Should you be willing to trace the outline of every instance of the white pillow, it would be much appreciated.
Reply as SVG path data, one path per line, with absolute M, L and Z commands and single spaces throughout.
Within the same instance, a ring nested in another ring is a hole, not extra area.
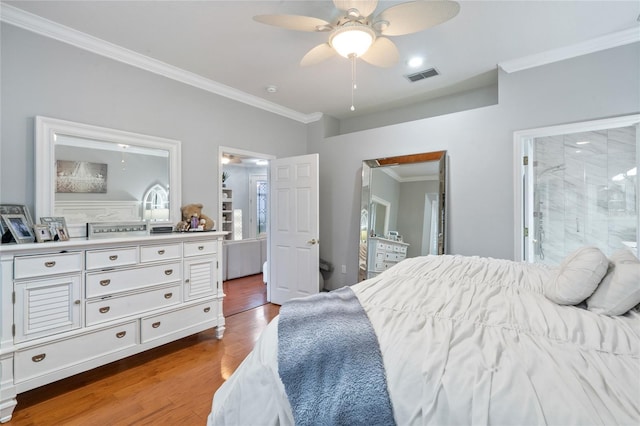
M 560 265 L 559 269 L 555 276 L 545 284 L 544 291 L 545 296 L 552 301 L 558 304 L 565 305 L 573 305 L 581 303 L 592 294 L 606 273 L 609 263 L 607 258 L 602 251 L 595 247 L 582 247 L 567 256 Z
M 611 255 L 610 259 L 612 263 L 610 266 L 606 275 L 592 296 L 587 299 L 587 308 L 593 312 L 610 316 L 621 315 L 640 303 L 640 261 L 628 250 L 620 250 Z

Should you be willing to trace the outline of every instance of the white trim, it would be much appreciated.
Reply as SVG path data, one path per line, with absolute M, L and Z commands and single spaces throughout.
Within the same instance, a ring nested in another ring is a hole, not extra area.
M 576 133 L 584 131 L 593 131 L 637 125 L 640 123 L 640 113 L 611 118 L 596 120 L 552 126 L 518 131 L 514 132 L 513 141 L 514 141 L 513 174 L 514 202 L 514 259 L 518 261 L 524 260 L 523 243 L 523 227 L 524 229 L 522 198 L 523 196 L 521 185 L 522 181 L 522 169 L 523 145 L 534 138 L 554 135 L 558 135 Z
M 267 111 L 307 124 L 322 119 L 322 113 L 304 114 L 252 95 L 166 63 L 138 53 L 82 32 L 35 15 L 18 8 L 2 3 L 0 7 L 0 20 L 7 23 L 49 38 L 54 39 L 108 58 L 154 73 L 200 89 Z
M 522 58 L 500 62 L 498 66 L 508 73 L 511 73 L 575 57 L 637 42 L 640 42 L 640 27 L 633 27 L 628 29 L 569 46 L 550 50 L 542 53 L 530 55 Z

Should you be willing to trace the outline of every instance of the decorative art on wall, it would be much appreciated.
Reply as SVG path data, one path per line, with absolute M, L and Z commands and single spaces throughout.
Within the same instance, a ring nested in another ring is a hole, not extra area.
M 56 171 L 57 175 L 56 182 L 56 193 L 107 193 L 107 164 L 78 161 L 56 160 Z

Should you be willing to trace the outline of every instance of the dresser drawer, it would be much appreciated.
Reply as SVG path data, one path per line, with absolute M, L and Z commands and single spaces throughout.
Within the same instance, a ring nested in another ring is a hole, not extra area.
M 138 247 L 123 247 L 123 248 L 100 250 L 92 250 L 86 252 L 86 267 L 88 270 L 133 265 L 138 263 Z
M 184 242 L 184 256 L 188 257 L 201 255 L 216 254 L 218 242 L 216 241 L 199 241 L 195 242 Z
M 142 246 L 140 249 L 140 261 L 144 263 L 149 262 L 159 261 L 166 260 L 179 259 L 182 254 L 182 249 L 181 244 L 169 244 L 165 245 Z
M 88 326 L 116 319 L 134 315 L 144 312 L 160 308 L 177 304 L 181 302 L 181 282 L 179 284 L 121 296 L 110 297 L 86 302 L 86 325 Z
M 207 302 L 170 312 L 142 319 L 141 330 L 141 339 L 143 343 L 169 335 L 178 331 L 193 327 L 200 324 L 216 321 L 218 300 L 212 300 Z
M 181 262 L 173 262 L 169 263 L 148 266 L 128 269 L 112 270 L 86 273 L 86 298 L 92 298 L 102 296 L 119 292 L 139 289 L 155 285 L 169 283 L 177 281 L 182 281 L 182 271 Z
M 14 279 L 19 279 L 44 276 L 58 274 L 78 272 L 82 270 L 83 266 L 82 252 L 74 253 L 59 253 L 43 255 L 16 257 L 14 261 Z
M 136 345 L 138 340 L 137 331 L 137 321 L 133 321 L 89 334 L 85 334 L 16 352 L 14 359 L 14 372 L 15 382 L 18 383 L 86 361 L 128 348 Z

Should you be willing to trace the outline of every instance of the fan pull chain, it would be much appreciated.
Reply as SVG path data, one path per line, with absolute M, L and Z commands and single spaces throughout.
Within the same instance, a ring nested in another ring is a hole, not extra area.
M 355 111 L 354 100 L 354 92 L 357 88 L 356 77 L 356 55 L 354 54 L 350 54 L 349 57 L 351 60 L 351 76 L 352 80 L 351 95 L 351 102 L 352 104 L 350 108 L 351 111 Z

